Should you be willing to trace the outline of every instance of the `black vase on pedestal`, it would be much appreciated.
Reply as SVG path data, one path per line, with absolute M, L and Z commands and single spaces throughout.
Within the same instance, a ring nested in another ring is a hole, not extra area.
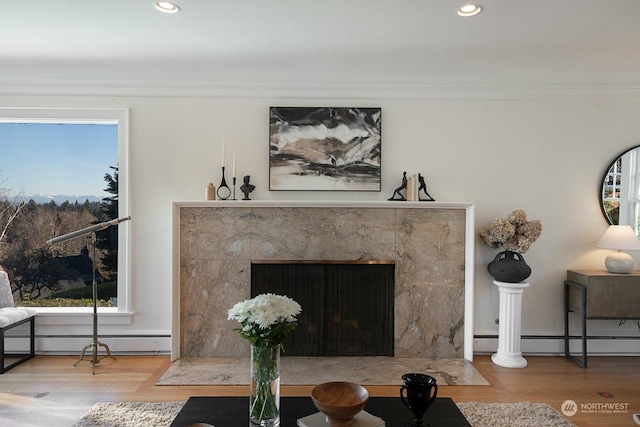
M 531 273 L 531 269 L 526 263 L 523 257 L 519 252 L 509 251 L 504 251 L 497 254 L 493 261 L 488 264 L 488 270 L 492 277 L 498 281 L 510 283 L 518 283 L 523 281 L 529 277 Z

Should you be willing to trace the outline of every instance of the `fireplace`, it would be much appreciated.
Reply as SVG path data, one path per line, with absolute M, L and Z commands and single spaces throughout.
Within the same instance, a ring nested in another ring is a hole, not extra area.
M 474 236 L 473 205 L 468 203 L 418 202 L 349 202 L 285 201 L 175 202 L 173 206 L 174 266 L 173 288 L 172 357 L 247 357 L 248 345 L 235 330 L 239 324 L 227 319 L 227 311 L 236 303 L 251 297 L 251 273 L 253 260 L 281 261 L 294 260 L 312 261 L 317 260 L 357 261 L 390 260 L 394 262 L 394 283 L 393 356 L 403 358 L 473 358 L 473 302 Z
M 285 295 L 297 301 L 304 309 L 298 317 L 298 327 L 284 342 L 285 356 L 394 356 L 394 287 L 395 263 L 391 261 L 347 261 L 301 260 L 291 261 L 265 260 L 251 262 L 251 297 L 264 293 Z

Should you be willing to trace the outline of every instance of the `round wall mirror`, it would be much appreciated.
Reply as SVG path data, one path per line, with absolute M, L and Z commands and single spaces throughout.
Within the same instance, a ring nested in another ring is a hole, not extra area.
M 640 146 L 635 146 L 623 152 L 614 159 L 604 172 L 599 195 L 601 208 L 606 221 L 612 225 L 630 225 L 636 230 L 638 226 L 640 199 L 640 168 L 638 162 L 640 158 Z

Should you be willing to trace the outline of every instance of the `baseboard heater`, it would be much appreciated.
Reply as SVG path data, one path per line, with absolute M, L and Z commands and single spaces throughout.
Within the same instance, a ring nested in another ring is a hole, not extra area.
M 590 355 L 631 356 L 636 356 L 640 355 L 638 348 L 638 340 L 640 340 L 640 335 L 627 336 L 615 335 L 593 335 L 588 337 L 588 352 Z M 521 335 L 521 350 L 524 355 L 535 355 L 564 356 L 565 350 L 564 335 Z M 498 342 L 498 334 L 479 334 L 474 336 L 474 354 L 492 354 L 497 350 Z M 581 336 L 577 335 L 571 335 L 570 347 L 572 352 L 578 351 L 581 345 Z
M 119 354 L 168 354 L 171 350 L 171 338 L 170 334 L 164 335 L 122 335 L 99 334 L 99 340 L 109 346 L 112 353 Z M 92 336 L 88 334 L 82 335 L 36 335 L 36 354 L 66 354 L 71 355 L 80 354 L 81 349 L 91 341 Z M 98 350 L 102 351 L 102 347 Z
M 633 340 L 640 339 L 640 335 L 636 336 L 620 336 L 598 335 L 591 335 L 587 336 L 587 340 L 598 339 L 604 339 Z M 535 339 L 543 340 L 553 339 L 564 340 L 564 335 L 521 335 L 521 339 L 528 339 L 526 340 Z M 498 335 L 496 334 L 494 335 L 474 335 L 474 339 L 498 339 Z M 581 339 L 581 335 L 571 335 L 569 339 Z

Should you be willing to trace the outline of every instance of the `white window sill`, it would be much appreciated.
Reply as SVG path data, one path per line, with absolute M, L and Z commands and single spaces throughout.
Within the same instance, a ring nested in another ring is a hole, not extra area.
M 32 307 L 37 313 L 36 324 L 41 325 L 81 325 L 93 323 L 93 307 Z M 98 323 L 110 325 L 129 325 L 135 312 L 130 312 L 118 311 L 118 307 L 110 307 L 106 308 L 98 308 Z

